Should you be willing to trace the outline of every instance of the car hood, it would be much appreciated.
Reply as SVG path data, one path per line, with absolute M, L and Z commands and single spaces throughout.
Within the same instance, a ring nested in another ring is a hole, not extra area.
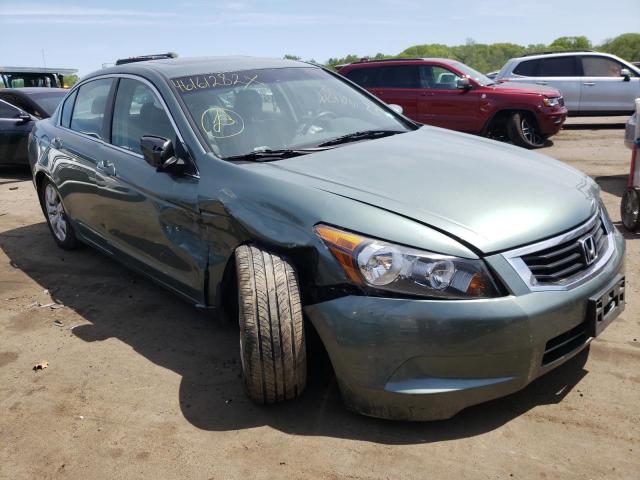
M 321 152 L 260 165 L 272 175 L 396 213 L 433 227 L 485 253 L 490 253 L 519 246 L 561 233 L 588 219 L 597 209 L 598 187 L 589 177 L 556 160 L 502 143 L 438 128 L 425 126 L 415 131 L 384 138 L 356 143 Z
M 553 87 L 533 84 L 506 81 L 501 83 L 496 83 L 486 88 L 491 88 L 495 91 L 500 93 L 515 94 L 527 94 L 544 95 L 548 97 L 556 97 L 561 95 L 560 91 Z

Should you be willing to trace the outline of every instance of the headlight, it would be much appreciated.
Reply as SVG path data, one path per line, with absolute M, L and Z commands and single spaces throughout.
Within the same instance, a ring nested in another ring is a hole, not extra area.
M 341 265 L 352 282 L 378 289 L 419 296 L 454 299 L 487 298 L 499 296 L 498 289 L 483 261 L 442 255 L 406 247 L 348 232 L 324 225 L 316 225 L 315 230 Z
M 560 104 L 560 97 L 554 97 L 546 98 L 548 97 L 543 97 L 543 104 L 548 107 L 552 107 L 557 106 Z

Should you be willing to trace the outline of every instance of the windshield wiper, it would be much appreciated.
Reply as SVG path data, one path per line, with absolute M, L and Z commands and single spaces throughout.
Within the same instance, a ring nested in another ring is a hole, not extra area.
M 367 131 L 361 131 L 352 133 L 338 137 L 320 144 L 317 146 L 322 147 L 331 146 L 360 140 L 369 139 L 380 138 L 397 134 L 404 133 L 403 131 L 393 130 L 369 130 Z
M 237 160 L 256 161 L 260 162 L 263 161 L 276 160 L 294 157 L 324 150 L 323 148 L 309 148 L 307 149 L 278 149 L 274 150 L 268 149 L 260 149 L 246 154 L 227 157 L 224 157 L 224 160 L 239 161 Z

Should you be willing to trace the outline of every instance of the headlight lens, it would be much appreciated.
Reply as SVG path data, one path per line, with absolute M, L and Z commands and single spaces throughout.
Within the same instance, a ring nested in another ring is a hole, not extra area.
M 422 251 L 370 238 L 324 225 L 316 225 L 315 231 L 325 243 L 343 268 L 350 280 L 357 284 L 363 284 L 377 289 L 428 297 L 456 299 L 487 298 L 498 296 L 499 292 L 487 268 L 482 260 L 461 258 Z
M 548 107 L 552 107 L 557 106 L 560 104 L 560 98 L 558 97 L 554 97 L 546 98 L 548 97 L 543 97 L 543 104 Z

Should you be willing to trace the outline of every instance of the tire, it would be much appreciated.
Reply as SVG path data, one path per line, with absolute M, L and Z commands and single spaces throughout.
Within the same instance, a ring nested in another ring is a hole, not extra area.
M 507 132 L 510 139 L 514 144 L 527 149 L 534 149 L 544 147 L 547 143 L 547 138 L 540 133 L 537 125 L 531 115 L 523 113 L 514 113 L 509 119 L 507 123 Z
M 59 247 L 66 250 L 70 250 L 78 248 L 81 245 L 77 238 L 61 201 L 59 192 L 53 183 L 46 177 L 42 183 L 39 194 L 40 203 L 48 225 L 51 234 L 54 240 Z
M 624 192 L 621 203 L 620 210 L 622 222 L 626 229 L 632 232 L 640 231 L 640 188 L 630 187 Z
M 303 392 L 306 384 L 306 348 L 302 310 L 297 276 L 292 265 L 281 256 L 264 251 L 254 246 L 245 245 L 238 248 L 235 253 L 238 293 L 240 336 L 240 350 L 245 390 L 250 399 L 258 404 L 270 404 L 295 398 Z

